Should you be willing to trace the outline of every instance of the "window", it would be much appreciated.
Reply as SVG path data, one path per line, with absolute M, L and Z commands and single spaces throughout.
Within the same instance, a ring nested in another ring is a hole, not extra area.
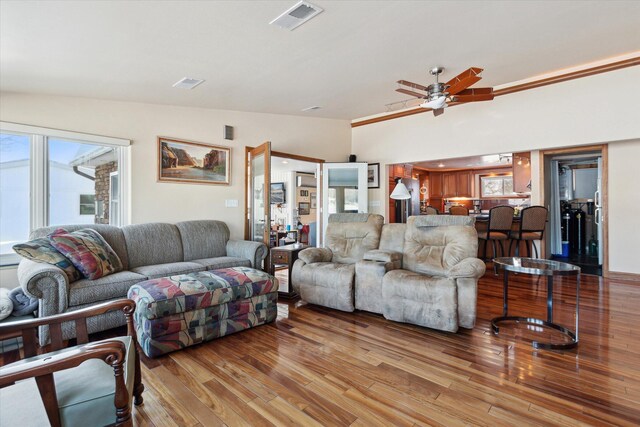
M 100 223 L 118 225 L 126 223 L 124 208 L 128 201 L 122 195 L 128 193 L 125 188 L 120 188 L 125 177 L 119 173 L 128 161 L 129 141 L 113 138 L 0 122 L 0 265 L 16 264 L 19 258 L 11 249 L 14 244 L 28 240 L 29 232 L 36 228 L 52 225 Z M 104 206 L 103 213 L 98 213 L 98 206 Z
M 513 190 L 513 177 L 510 175 L 503 175 L 493 176 L 488 175 L 480 177 L 481 183 L 481 198 L 509 197 L 516 195 Z

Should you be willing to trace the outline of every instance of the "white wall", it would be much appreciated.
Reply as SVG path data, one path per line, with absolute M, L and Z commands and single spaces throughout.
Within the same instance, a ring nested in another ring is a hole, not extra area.
M 640 181 L 638 172 L 640 157 L 640 139 L 630 142 L 610 144 L 608 150 L 609 160 L 608 177 L 609 181 L 608 190 L 609 211 L 608 216 L 609 238 L 609 271 L 619 272 L 640 273 L 640 228 L 638 222 L 638 215 L 640 211 Z
M 637 101 L 640 97 L 640 66 L 615 71 L 503 96 L 491 101 L 453 107 L 437 119 L 430 112 L 354 128 L 352 134 L 352 152 L 364 161 L 381 162 L 381 182 L 386 183 L 388 179 L 386 164 L 431 160 L 592 144 L 609 143 L 609 203 L 610 219 L 609 223 L 610 271 L 640 273 L 640 262 L 633 258 L 640 235 L 640 228 L 631 226 L 640 210 L 640 191 L 636 184 L 638 180 L 632 169 L 640 158 L 640 143 L 627 141 L 640 139 L 640 116 Z M 381 190 L 369 190 L 369 200 L 379 200 L 380 208 L 373 208 L 384 215 L 386 205 L 386 185 L 381 185 Z M 533 161 L 538 155 L 532 153 L 532 202 L 539 198 L 540 189 L 536 188 L 539 165 Z
M 348 121 L 307 117 L 252 113 L 76 98 L 9 93 L 1 93 L 0 98 L 0 120 L 5 121 L 124 138 L 132 140 L 131 223 L 157 221 L 175 222 L 192 219 L 218 219 L 228 223 L 233 238 L 243 238 L 244 188 L 244 146 L 256 146 L 270 139 L 274 150 L 319 158 L 329 161 L 345 161 L 350 151 L 351 129 Z M 157 136 L 167 136 L 231 147 L 231 184 L 227 186 L 163 183 L 157 183 Z M 223 139 L 223 125 L 234 126 L 234 141 L 228 141 Z M 238 208 L 224 208 L 225 199 L 239 200 Z

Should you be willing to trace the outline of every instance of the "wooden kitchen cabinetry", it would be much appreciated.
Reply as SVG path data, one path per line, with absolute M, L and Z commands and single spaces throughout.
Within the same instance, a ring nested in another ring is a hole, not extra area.
M 443 173 L 442 183 L 443 181 L 443 198 L 462 197 L 472 197 L 472 175 L 471 171 L 461 171 L 459 172 L 451 172 Z
M 393 165 L 393 169 L 392 170 L 394 179 L 395 178 L 412 178 L 413 169 L 413 165 L 409 164 L 395 164 L 397 165 Z
M 429 174 L 429 198 L 431 199 L 436 198 L 434 199 L 439 199 L 443 197 L 443 173 L 431 172 Z

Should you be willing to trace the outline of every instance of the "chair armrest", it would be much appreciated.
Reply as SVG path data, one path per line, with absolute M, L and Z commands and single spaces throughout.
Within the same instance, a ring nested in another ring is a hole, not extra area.
M 39 316 L 43 317 L 65 312 L 68 307 L 68 292 L 69 284 L 67 276 L 62 269 L 52 265 L 44 263 L 40 263 L 25 259 L 19 263 L 17 272 L 19 283 L 26 294 L 40 300 L 39 309 Z
M 466 258 L 446 271 L 446 276 L 450 278 L 473 278 L 477 279 L 484 275 L 486 267 L 484 262 L 477 258 Z
M 101 359 L 111 366 L 123 365 L 126 355 L 126 346 L 122 341 L 116 340 L 109 340 L 96 343 L 90 343 L 76 346 L 20 360 L 9 365 L 4 366 L 0 372 L 0 388 L 24 379 L 36 377 L 67 369 L 78 366 L 83 362 L 90 359 Z
M 332 250 L 325 248 L 306 248 L 298 253 L 298 259 L 302 260 L 307 264 L 322 262 L 330 262 L 333 256 Z
M 364 260 L 376 261 L 389 262 L 397 262 L 402 260 L 402 253 L 393 251 L 375 250 L 370 250 L 365 253 L 363 257 Z
M 233 257 L 245 258 L 250 260 L 253 268 L 262 268 L 262 261 L 267 257 L 267 248 L 264 243 L 244 240 L 230 240 L 227 242 L 226 249 L 227 255 Z

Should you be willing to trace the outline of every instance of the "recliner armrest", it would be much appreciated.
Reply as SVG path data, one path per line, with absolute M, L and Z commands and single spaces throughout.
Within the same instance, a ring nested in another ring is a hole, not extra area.
M 379 250 L 371 250 L 366 252 L 363 257 L 364 260 L 376 261 L 389 262 L 396 262 L 402 260 L 402 253 L 393 251 L 389 251 Z
M 333 254 L 331 250 L 326 248 L 306 248 L 298 253 L 298 258 L 305 262 L 307 264 L 322 262 L 329 262 L 332 260 Z
M 450 278 L 479 278 L 485 274 L 486 267 L 484 262 L 477 258 L 466 258 L 446 271 L 446 276 Z

